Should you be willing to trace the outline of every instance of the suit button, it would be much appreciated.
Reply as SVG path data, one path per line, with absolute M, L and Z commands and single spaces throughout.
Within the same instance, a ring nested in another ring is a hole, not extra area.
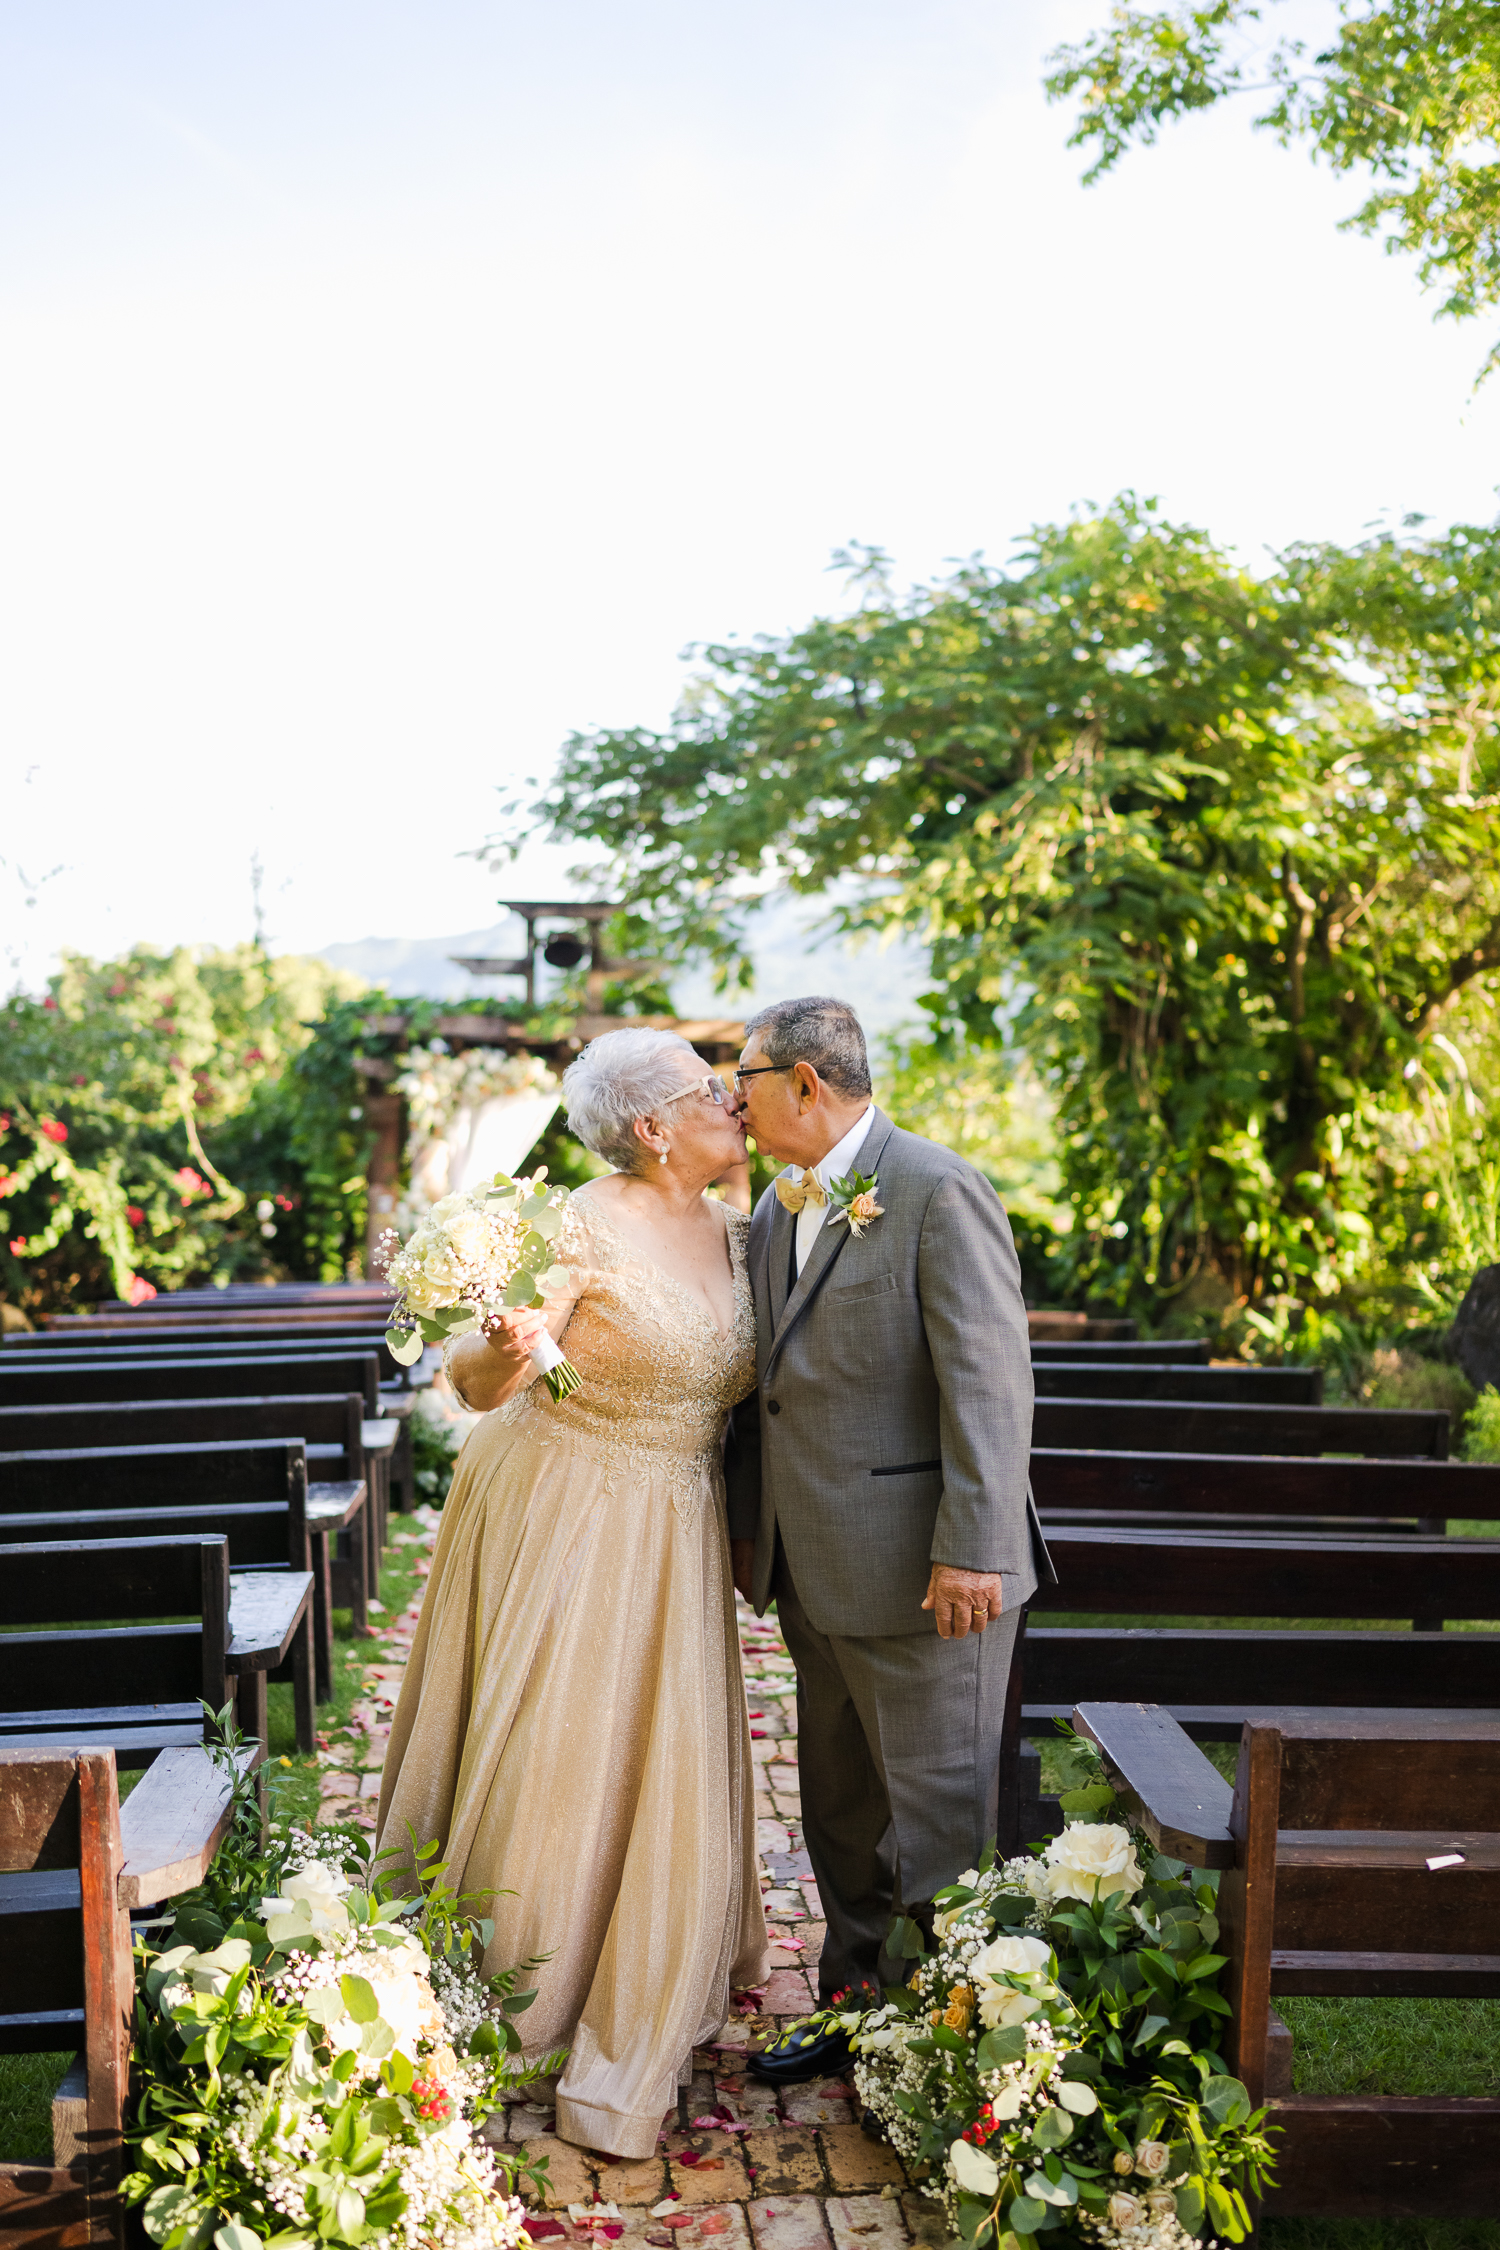
M 767 1409 L 768 1413 L 774 1416 L 780 1413 L 780 1402 L 774 1399 L 767 1402 Z

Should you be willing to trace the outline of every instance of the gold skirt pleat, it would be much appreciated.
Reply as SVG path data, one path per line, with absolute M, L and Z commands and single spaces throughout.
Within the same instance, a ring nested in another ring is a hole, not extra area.
M 490 1415 L 471 1432 L 454 1477 L 388 1747 L 379 1814 L 380 1845 L 438 1842 L 454 1886 L 500 1894 L 476 1911 L 494 1917 L 485 1973 L 545 1954 L 534 2003 L 517 2021 L 529 2057 L 572 2046 L 558 2092 L 558 2131 L 572 2141 L 627 2158 L 650 2156 L 696 2046 L 714 2037 L 728 2016 L 730 1990 L 762 1981 L 768 1958 L 755 1855 L 752 1769 L 717 1453 L 694 1462 L 638 1444 L 599 1446 L 534 1413 L 516 1422 Z

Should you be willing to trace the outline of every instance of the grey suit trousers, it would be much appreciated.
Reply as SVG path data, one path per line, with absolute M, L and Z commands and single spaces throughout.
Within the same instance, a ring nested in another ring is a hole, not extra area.
M 778 1621 L 797 1669 L 798 1756 L 804 1838 L 828 1924 L 817 1980 L 823 2001 L 850 1985 L 878 1986 L 905 1973 L 882 1952 L 892 1913 L 922 1906 L 975 1862 L 996 1829 L 1000 1750 L 1007 1686 L 1020 1611 L 1013 1609 L 980 1633 L 949 1641 L 924 1633 L 858 1637 L 823 1634 L 810 1623 L 780 1551 L 773 1576 Z

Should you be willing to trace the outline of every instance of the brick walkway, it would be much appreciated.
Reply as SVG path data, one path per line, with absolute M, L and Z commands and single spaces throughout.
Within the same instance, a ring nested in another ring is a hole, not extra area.
M 658 2156 L 638 2162 L 597 2157 L 556 2138 L 550 2083 L 531 2087 L 490 2126 L 495 2145 L 548 2156 L 550 2183 L 545 2209 L 536 2209 L 529 2227 L 537 2243 L 613 2242 L 695 2250 L 712 2239 L 715 2250 L 904 2250 L 907 2243 L 942 2243 L 948 2235 L 939 2207 L 911 2190 L 894 2151 L 862 2134 L 853 2086 L 839 2080 L 818 2081 L 777 2094 L 745 2076 L 743 2056 L 813 2006 L 824 1922 L 801 1837 L 792 1666 L 773 1620 L 757 1621 L 742 1602 L 739 1611 L 758 1784 L 755 1802 L 763 1895 L 773 1941 L 769 1982 L 724 2029 L 714 2049 L 695 2054 L 687 2133 L 665 2118 Z M 347 1735 L 320 1750 L 322 1816 L 372 1828 L 389 1722 L 416 1616 L 415 1607 L 385 1624 Z M 439 1518 L 427 1510 L 397 1522 L 394 1540 L 432 1548 Z

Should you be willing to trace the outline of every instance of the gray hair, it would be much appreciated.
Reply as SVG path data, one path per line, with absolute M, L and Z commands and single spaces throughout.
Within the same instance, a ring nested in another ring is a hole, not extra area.
M 766 1063 L 783 1066 L 799 1061 L 810 1063 L 824 1082 L 847 1098 L 870 1095 L 871 1081 L 865 1037 L 856 1012 L 846 1003 L 827 996 L 813 996 L 775 1003 L 746 1019 L 746 1037 L 759 1034 Z
M 683 1091 L 684 1080 L 679 1060 L 700 1061 L 692 1045 L 678 1034 L 654 1027 L 610 1031 L 591 1040 L 563 1074 L 563 1098 L 570 1131 L 590 1150 L 628 1173 L 642 1169 L 645 1155 L 633 1128 L 638 1119 L 651 1116 L 672 1096 Z

